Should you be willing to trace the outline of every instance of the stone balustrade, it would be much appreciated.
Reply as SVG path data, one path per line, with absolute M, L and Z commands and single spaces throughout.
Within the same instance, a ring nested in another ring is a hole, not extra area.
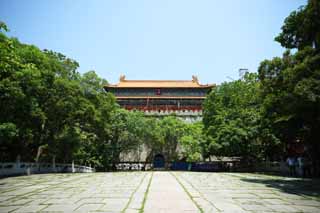
M 174 114 L 178 116 L 202 116 L 202 112 L 201 110 L 197 111 L 189 110 L 181 110 L 177 111 L 169 110 L 147 110 L 143 112 L 146 114 L 144 115 L 162 115 L 164 116 Z
M 63 172 L 70 173 L 88 173 L 95 172 L 95 169 L 90 167 L 77 165 L 73 164 L 61 164 L 41 163 L 19 162 L 10 162 L 6 163 L 0 163 L 0 176 L 24 175 L 28 175 L 38 173 L 53 173 L 57 172 L 59 173 Z

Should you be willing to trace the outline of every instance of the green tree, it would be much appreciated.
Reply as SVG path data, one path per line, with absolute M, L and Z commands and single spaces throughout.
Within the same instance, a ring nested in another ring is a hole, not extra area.
M 108 160 L 112 167 L 112 169 L 115 169 L 115 164 L 119 162 L 121 153 L 127 153 L 134 150 L 140 146 L 143 141 L 144 130 L 144 126 L 145 120 L 142 112 L 134 111 L 128 111 L 124 109 L 117 109 L 111 116 L 110 124 L 111 123 L 110 135 L 108 139 L 109 153 L 107 154 L 111 157 Z
M 206 141 L 203 132 L 203 124 L 200 122 L 196 122 L 198 123 L 187 124 L 183 135 L 180 140 L 180 142 L 182 149 L 182 153 L 186 160 L 190 162 L 193 162 L 202 160 L 203 152 L 203 145 L 204 147 Z
M 320 46 L 320 2 L 316 0 L 309 0 L 307 5 L 291 13 L 289 17 L 285 20 L 282 31 L 276 39 L 282 46 L 291 49 L 297 48 L 299 50 L 292 55 L 289 50 L 285 52 L 282 57 L 277 57 L 270 60 L 266 60 L 261 63 L 259 69 L 259 78 L 262 84 L 263 114 L 264 118 L 268 121 L 271 131 L 277 135 L 285 145 L 299 141 L 307 146 L 309 155 L 311 154 L 315 165 L 319 164 L 319 158 L 320 146 L 318 141 L 320 129 L 320 100 L 320 56 L 319 52 Z
M 92 70 L 82 76 L 77 72 L 78 63 L 62 54 L 47 50 L 40 50 L 35 46 L 23 44 L 16 39 L 7 37 L 4 33 L 0 31 L 0 121 L 1 131 L 0 136 L 2 161 L 14 161 L 19 154 L 24 161 L 57 159 L 61 162 L 69 162 L 74 159 L 82 163 L 97 165 L 103 165 L 104 161 L 99 152 L 101 146 L 108 143 L 108 140 L 111 136 L 111 115 L 116 109 L 115 99 L 112 95 L 104 93 L 103 86 L 108 82 L 98 77 Z M 0 28 L 7 30 L 5 24 L 1 23 Z
M 261 138 L 261 133 L 265 130 L 262 125 L 261 112 L 260 85 L 257 74 L 251 73 L 246 73 L 242 79 L 227 83 L 224 83 L 213 90 L 209 95 L 204 105 L 204 116 L 203 120 L 204 124 L 204 129 L 207 136 L 206 155 L 207 157 L 211 155 L 234 156 L 241 156 L 247 159 L 250 158 L 264 158 L 268 154 L 263 151 L 266 146 L 277 146 L 277 139 L 273 137 L 268 137 L 268 134 L 264 134 L 265 138 Z
M 282 32 L 274 39 L 277 41 L 284 47 L 291 49 L 296 48 L 300 50 L 308 46 L 314 48 L 318 50 L 320 49 L 320 2 L 317 0 L 309 0 L 307 5 L 302 7 L 298 10 L 293 12 L 286 18 L 283 26 L 282 27 Z
M 162 119 L 161 119 L 159 124 L 161 129 L 161 134 L 163 139 L 162 151 L 168 159 L 165 160 L 169 161 L 176 160 L 179 158 L 177 150 L 178 150 L 178 146 L 181 138 L 183 135 L 185 131 L 186 125 L 183 121 L 173 116 L 167 116 Z
M 317 158 L 317 154 L 320 150 L 318 140 L 319 136 L 320 114 L 320 98 L 320 56 L 313 48 L 306 48 L 292 55 L 287 52 L 282 58 L 276 58 L 262 62 L 259 68 L 259 78 L 261 79 L 264 111 L 264 117 L 270 121 L 272 128 L 271 128 L 282 141 L 287 144 L 300 140 L 307 144 L 314 157 Z
M 146 160 L 147 161 L 151 162 L 154 155 L 159 154 L 157 153 L 162 153 L 163 147 L 165 143 L 163 135 L 161 131 L 162 131 L 160 124 L 161 121 L 156 118 L 152 117 L 147 117 L 149 118 L 145 118 L 143 139 L 144 145 L 148 152 Z

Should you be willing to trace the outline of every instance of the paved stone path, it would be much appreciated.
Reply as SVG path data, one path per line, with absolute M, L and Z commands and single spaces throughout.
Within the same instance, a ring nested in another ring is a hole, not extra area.
M 199 212 L 197 205 L 193 202 L 191 197 L 185 192 L 183 188 L 172 174 L 165 172 L 155 172 L 151 183 L 149 189 L 144 210 L 146 212 L 168 212 L 172 213 L 179 212 Z
M 320 181 L 316 180 L 280 177 L 264 175 L 237 173 L 204 173 L 182 172 L 119 172 L 114 173 L 72 174 L 48 174 L 16 177 L 0 179 L 0 212 L 104 212 L 143 212 L 147 213 L 168 212 L 273 212 L 320 212 Z
M 306 180 L 295 178 L 290 178 L 251 174 L 227 173 L 176 173 L 186 189 L 200 206 L 203 212 L 315 212 L 320 213 L 320 180 Z

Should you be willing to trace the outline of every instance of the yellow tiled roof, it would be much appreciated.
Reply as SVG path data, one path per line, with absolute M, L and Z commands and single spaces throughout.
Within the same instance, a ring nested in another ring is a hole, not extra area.
M 203 85 L 199 83 L 197 78 L 196 76 L 192 76 L 192 80 L 126 80 L 124 75 L 120 77 L 120 81 L 118 84 L 112 85 L 107 85 L 106 88 L 199 88 L 208 87 L 210 88 L 216 86 L 213 84 L 207 84 Z

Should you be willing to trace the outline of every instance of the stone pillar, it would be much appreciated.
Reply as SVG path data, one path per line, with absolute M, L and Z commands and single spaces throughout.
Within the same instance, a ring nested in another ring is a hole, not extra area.
M 20 169 L 20 162 L 21 156 L 19 155 L 17 155 L 16 162 L 16 169 Z
M 56 167 L 55 158 L 57 157 L 53 156 L 52 161 L 52 168 L 53 172 L 56 172 Z
M 27 169 L 26 174 L 29 176 L 31 174 L 31 170 L 30 166 L 32 165 L 29 165 Z

